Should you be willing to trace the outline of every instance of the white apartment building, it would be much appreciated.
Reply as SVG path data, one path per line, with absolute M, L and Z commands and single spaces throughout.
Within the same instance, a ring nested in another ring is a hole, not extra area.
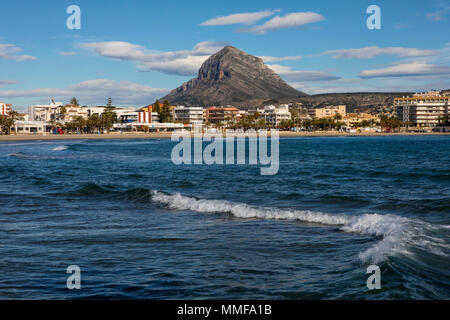
M 134 123 L 138 121 L 138 111 L 135 110 L 135 108 L 121 108 L 114 111 L 116 113 L 117 117 L 119 123 L 126 124 Z
M 45 133 L 47 129 L 47 123 L 42 121 L 16 121 L 14 125 L 15 131 L 18 134 L 30 134 L 37 133 L 35 134 L 41 133 Z
M 289 110 L 289 106 L 285 104 L 286 105 L 281 105 L 277 107 L 276 107 L 272 105 L 264 107 L 264 111 L 262 115 L 264 118 L 266 125 L 275 127 L 279 126 L 282 121 L 292 120 L 291 119 L 291 114 Z
M 11 104 L 7 104 L 2 102 L 0 102 L 0 115 L 6 116 L 7 115 L 12 111 Z
M 54 120 L 59 120 L 59 113 L 58 108 L 64 104 L 60 102 L 55 102 L 52 100 L 50 104 L 46 105 L 35 105 L 29 106 L 28 110 L 29 116 L 30 121 L 41 121 L 48 122 Z
M 201 107 L 194 107 L 178 106 L 173 110 L 174 120 L 183 123 L 185 123 L 201 125 L 203 124 L 203 108 Z
M 105 108 L 103 107 L 96 106 L 94 107 L 86 107 L 87 115 L 89 117 L 93 115 L 95 115 L 99 116 L 104 112 Z
M 395 98 L 394 103 L 397 113 L 397 117 L 404 123 L 408 122 L 411 126 L 422 127 L 434 127 L 438 125 L 441 119 L 449 113 L 450 96 L 443 96 L 439 94 L 439 91 L 430 91 L 425 93 L 417 93 L 410 97 Z
M 79 117 L 83 117 L 81 118 L 86 119 L 88 118 L 87 108 L 81 106 L 73 105 L 68 105 L 64 106 L 66 112 L 63 116 L 64 123 L 65 122 L 70 122 L 75 120 Z M 62 106 L 59 110 L 60 113 L 62 108 Z

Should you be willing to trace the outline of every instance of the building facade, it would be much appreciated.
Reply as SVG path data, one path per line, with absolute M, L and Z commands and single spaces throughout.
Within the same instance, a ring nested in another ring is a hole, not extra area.
M 287 105 L 281 105 L 277 107 L 270 105 L 271 106 L 266 106 L 262 115 L 264 118 L 265 122 L 267 126 L 278 127 L 281 123 L 282 121 L 286 121 L 291 120 L 291 114 L 289 110 L 289 106 Z
M 240 114 L 240 110 L 234 107 L 211 107 L 206 109 L 206 111 L 205 122 L 213 124 L 218 123 L 224 123 L 224 124 L 235 121 L 236 119 Z
M 145 110 L 146 111 L 142 111 L 142 110 L 137 113 L 137 122 L 141 124 L 159 123 L 159 117 L 157 112 L 153 112 Z
M 187 124 L 195 124 L 199 125 L 203 124 L 203 108 L 199 107 L 176 106 L 173 110 L 174 121 L 179 122 Z
M 7 104 L 2 102 L 0 102 L 0 115 L 6 116 L 7 115 L 12 111 L 12 106 L 11 104 Z
M 59 109 L 63 104 L 59 102 L 55 102 L 52 100 L 50 104 L 46 105 L 37 105 L 29 106 L 28 110 L 30 121 L 40 121 L 49 122 L 53 120 L 56 121 L 61 120 L 59 119 L 60 115 Z
M 338 106 L 333 106 L 322 108 L 313 109 L 309 110 L 309 115 L 313 118 L 319 118 L 317 119 L 324 118 L 331 118 L 338 114 L 343 117 L 347 116 L 346 115 L 346 106 L 344 105 L 336 105 Z
M 443 118 L 449 114 L 450 96 L 441 96 L 438 91 L 431 91 L 424 93 L 417 93 L 410 97 L 394 98 L 394 105 L 396 109 L 398 119 L 404 123 L 408 123 L 410 126 L 423 127 L 435 127 L 440 124 Z

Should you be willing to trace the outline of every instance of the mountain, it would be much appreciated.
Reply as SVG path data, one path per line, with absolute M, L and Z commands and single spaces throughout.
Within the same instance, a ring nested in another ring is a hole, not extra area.
M 290 86 L 283 80 L 274 71 L 264 64 L 262 59 L 248 54 L 231 46 L 227 46 L 204 62 L 199 71 L 197 78 L 192 79 L 162 98 L 162 100 L 168 99 L 172 104 L 195 106 L 212 106 L 233 105 L 239 107 L 249 107 L 258 106 L 267 102 L 276 103 L 295 102 L 300 97 L 308 96 L 305 93 L 298 91 Z

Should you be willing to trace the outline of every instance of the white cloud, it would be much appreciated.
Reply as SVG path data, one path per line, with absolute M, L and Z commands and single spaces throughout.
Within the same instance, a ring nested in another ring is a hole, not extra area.
M 255 23 L 260 20 L 273 15 L 277 11 L 259 11 L 261 12 L 245 13 L 240 13 L 224 16 L 213 18 L 205 21 L 200 24 L 200 26 L 218 26 L 222 25 L 245 24 L 251 24 Z
M 62 101 L 67 101 L 72 97 L 77 97 L 82 104 L 105 104 L 108 97 L 111 97 L 115 105 L 142 105 L 152 103 L 157 98 L 166 94 L 171 90 L 156 88 L 126 81 L 119 81 L 104 79 L 94 79 L 85 81 L 75 84 L 63 89 L 55 88 L 40 88 L 29 90 L 0 90 L 0 96 L 7 98 L 24 98 L 31 97 L 42 98 L 46 100 L 52 97 Z
M 261 25 L 255 26 L 246 30 L 241 31 L 247 32 L 251 32 L 259 34 L 263 34 L 267 32 L 267 31 L 271 31 L 286 28 L 298 28 L 308 24 L 325 20 L 325 17 L 317 13 L 311 12 L 297 12 L 293 13 L 289 13 L 284 16 L 278 16 L 278 15 Z
M 329 73 L 324 71 L 305 71 L 293 70 L 289 67 L 275 64 L 267 65 L 284 79 L 289 82 L 309 82 L 328 81 L 332 81 L 340 79 L 340 77 Z
M 270 63 L 277 62 L 294 60 L 298 60 L 302 58 L 301 56 L 288 56 L 282 57 L 264 56 L 260 56 L 261 60 L 262 58 L 265 63 Z
M 26 55 L 18 55 L 17 53 L 21 51 L 22 51 L 22 49 L 13 44 L 1 44 L 0 42 L 0 59 L 4 59 L 13 60 L 18 62 L 22 61 L 35 60 L 38 58 L 32 56 Z
M 75 55 L 75 52 L 71 51 L 67 51 L 63 52 L 58 53 L 62 56 L 71 56 Z
M 222 49 L 228 43 L 222 42 L 208 41 L 200 42 L 191 50 L 170 51 L 166 52 L 150 51 L 142 46 L 126 42 L 113 41 L 111 42 L 105 42 L 83 43 L 80 47 L 92 49 L 101 56 L 127 61 L 134 61 L 140 71 L 158 71 L 163 73 L 186 76 L 196 75 L 202 63 L 211 55 Z
M 393 77 L 406 77 L 425 76 L 446 75 L 450 75 L 450 67 L 448 66 L 439 65 L 423 62 L 407 62 L 405 63 L 400 63 L 389 66 L 385 68 L 378 69 L 364 70 L 360 72 L 359 76 L 362 78 L 370 78 Z
M 3 86 L 12 85 L 17 83 L 17 81 L 13 80 L 0 80 L 0 87 Z
M 436 54 L 436 51 L 432 50 L 421 49 L 415 48 L 393 47 L 389 47 L 381 48 L 377 46 L 369 46 L 370 47 L 344 49 L 332 50 L 323 52 L 324 55 L 333 55 L 333 58 L 338 59 L 352 58 L 361 59 L 368 59 L 383 55 L 394 55 L 402 57 L 411 57 L 428 56 Z
M 446 16 L 450 11 L 450 7 L 447 7 L 443 9 L 435 12 L 429 13 L 426 14 L 427 19 L 434 22 L 444 21 L 446 20 Z

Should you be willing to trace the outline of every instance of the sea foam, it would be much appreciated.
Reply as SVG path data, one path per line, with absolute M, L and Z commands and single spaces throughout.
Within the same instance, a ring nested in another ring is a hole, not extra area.
M 441 255 L 445 255 L 443 248 L 448 248 L 448 246 L 425 234 L 426 230 L 434 227 L 422 221 L 389 214 L 366 214 L 357 216 L 339 215 L 303 210 L 294 210 L 252 206 L 247 204 L 220 200 L 197 199 L 179 194 L 168 194 L 155 190 L 151 192 L 152 202 L 176 210 L 187 210 L 205 213 L 227 213 L 239 218 L 253 218 L 277 220 L 291 220 L 333 226 L 338 226 L 341 231 L 346 232 L 372 236 L 382 238 L 378 243 L 358 255 L 363 264 L 382 262 L 392 255 L 401 254 L 411 255 L 410 247 L 419 244 L 426 245 L 425 249 Z
M 59 146 L 52 149 L 54 151 L 63 151 L 68 149 L 68 146 L 62 145 L 64 146 Z

